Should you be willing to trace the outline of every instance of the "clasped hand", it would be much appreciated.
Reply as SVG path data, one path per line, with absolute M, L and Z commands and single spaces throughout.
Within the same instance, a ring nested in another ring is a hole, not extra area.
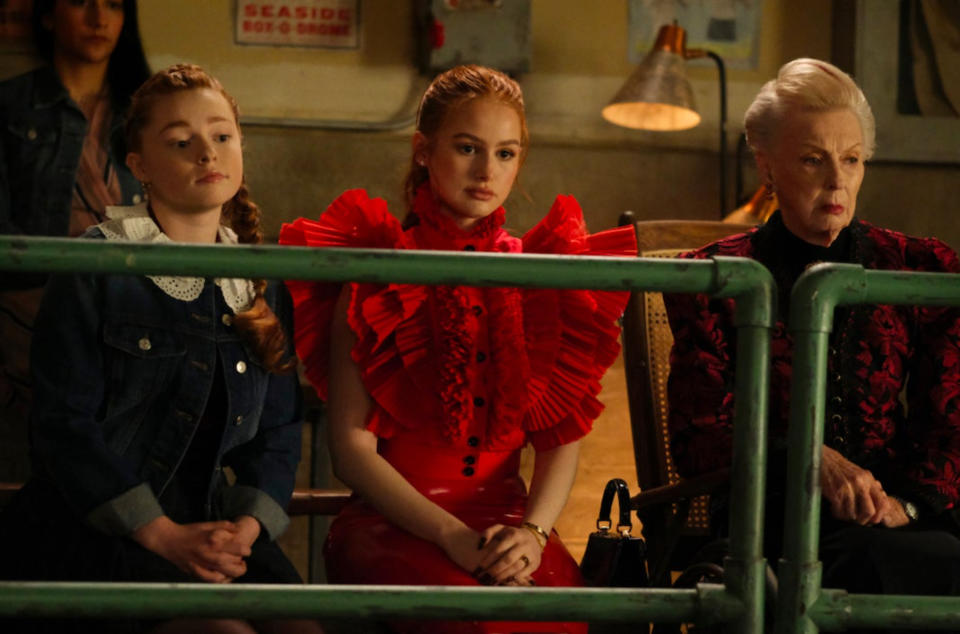
M 246 573 L 246 564 L 244 558 L 251 554 L 251 548 L 260 531 L 259 521 L 249 516 L 241 516 L 235 521 L 217 521 L 182 524 L 175 523 L 168 517 L 162 516 L 148 523 L 133 533 L 133 539 L 149 550 L 163 557 L 188 574 L 204 581 L 215 583 L 228 583 Z
M 468 529 L 457 535 L 445 549 L 452 560 L 485 585 L 531 586 L 535 584 L 531 576 L 540 566 L 542 553 L 540 543 L 529 530 L 518 527 L 496 524 L 479 533 Z
M 888 527 L 905 526 L 909 521 L 900 502 L 885 493 L 881 484 L 870 471 L 862 468 L 847 459 L 838 452 L 824 445 L 821 466 L 821 485 L 823 497 L 829 502 L 832 515 L 837 519 L 855 522 L 861 525 L 881 524 Z

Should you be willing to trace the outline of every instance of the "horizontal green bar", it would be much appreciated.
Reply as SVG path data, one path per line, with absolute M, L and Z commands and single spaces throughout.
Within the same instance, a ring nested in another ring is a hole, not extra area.
M 789 321 L 791 332 L 809 331 L 828 332 L 832 329 L 833 312 L 837 306 L 870 303 L 909 305 L 960 305 L 960 275 L 951 273 L 935 273 L 904 271 L 888 271 L 868 270 L 857 264 L 816 264 L 806 271 L 797 281 L 791 291 L 791 312 Z
M 820 597 L 811 608 L 810 616 L 822 630 L 839 631 L 849 628 L 890 629 L 927 629 L 960 630 L 960 597 L 936 596 L 886 595 L 849 594 L 842 590 L 824 589 Z
M 733 284 L 737 289 L 752 286 L 737 276 L 718 281 L 714 263 L 710 261 L 521 254 L 463 253 L 366 249 L 345 249 L 268 246 L 160 245 L 68 239 L 0 236 L 0 272 L 72 272 L 158 274 L 212 277 L 258 277 L 270 279 L 292 279 L 456 285 L 538 287 L 616 290 L 667 290 L 677 292 L 713 292 Z M 761 266 L 742 265 L 736 271 L 748 271 L 747 275 L 763 275 Z
M 190 616 L 194 617 L 375 619 L 398 618 L 469 620 L 569 620 L 617 622 L 721 622 L 733 620 L 742 612 L 742 604 L 718 585 L 702 585 L 693 590 L 653 589 L 536 588 L 532 589 L 423 586 L 312 586 L 256 585 L 0 582 L 0 617 L 32 616 L 82 618 L 130 617 L 159 618 Z
M 909 305 L 955 305 L 960 303 L 960 274 L 866 270 L 864 274 L 866 285 L 863 301 L 867 303 L 875 303 Z

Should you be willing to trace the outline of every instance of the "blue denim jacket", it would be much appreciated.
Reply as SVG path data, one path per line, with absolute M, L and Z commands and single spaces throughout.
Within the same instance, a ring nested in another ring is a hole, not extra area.
M 88 125 L 83 113 L 69 95 L 53 69 L 45 66 L 0 83 L 0 209 L 0 234 L 16 234 L 66 236 L 69 229 L 70 211 L 77 170 Z M 123 113 L 115 113 L 111 126 L 109 154 L 117 172 L 122 194 L 122 204 L 138 203 L 142 192 L 139 184 L 125 164 L 126 153 L 123 138 Z
M 293 489 L 301 442 L 301 394 L 296 375 L 269 375 L 239 338 L 231 324 L 233 315 L 217 285 L 208 279 L 199 297 L 191 302 L 172 299 L 145 276 L 76 274 L 51 276 L 37 319 L 32 356 L 35 391 L 31 435 L 37 484 L 52 484 L 77 516 L 104 533 L 124 536 L 164 513 L 158 500 L 185 454 L 207 404 L 219 355 L 227 396 L 227 421 L 208 481 L 195 483 L 207 491 L 208 516 L 196 520 L 231 519 L 246 513 L 258 519 L 272 540 L 284 531 L 289 521 L 285 511 Z M 271 283 L 265 296 L 290 334 L 292 306 L 285 286 Z M 227 487 L 222 470 L 229 466 L 236 475 L 236 483 Z M 103 238 L 103 234 L 94 227 L 86 235 Z

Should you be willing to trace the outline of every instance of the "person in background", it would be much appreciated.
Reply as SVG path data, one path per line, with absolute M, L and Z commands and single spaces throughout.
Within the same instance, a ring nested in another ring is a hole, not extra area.
M 558 290 L 357 283 L 339 285 L 288 281 L 295 307 L 296 343 L 309 379 L 328 403 L 331 455 L 336 475 L 358 495 L 331 525 L 325 552 L 329 580 L 338 583 L 365 584 L 564 586 L 583 585 L 577 565 L 552 528 L 566 501 L 577 470 L 579 443 L 602 408 L 596 397 L 600 378 L 619 353 L 617 320 L 625 305 L 627 293 Z M 391 215 L 384 202 L 356 189 L 343 194 L 315 221 L 302 218 L 281 228 L 280 243 L 316 247 L 358 247 L 466 252 L 631 255 L 637 251 L 632 227 L 588 235 L 579 206 L 571 196 L 559 196 L 545 219 L 519 240 L 502 229 L 505 213 L 502 204 L 512 189 L 529 144 L 520 85 L 500 72 L 479 66 L 460 66 L 436 76 L 421 101 L 406 186 L 408 213 L 402 224 Z M 399 632 L 584 632 L 581 623 L 406 622 L 390 624 Z M 519 474 L 521 448 L 529 441 L 537 452 L 529 493 Z
M 139 36 L 136 0 L 35 0 L 33 8 L 34 45 L 44 64 L 32 71 L 0 83 L 0 219 L 0 234 L 75 237 L 103 219 L 106 206 L 141 202 L 141 186 L 124 163 L 123 120 L 133 92 L 150 74 Z M 7 449 L 0 457 L 0 480 L 24 480 L 29 474 L 26 453 L 26 421 L 31 399 L 28 358 L 32 328 L 45 276 L 40 274 L 0 275 L 0 441 Z
M 820 474 L 823 495 L 820 554 L 824 563 L 823 585 L 860 593 L 956 595 L 960 590 L 960 530 L 957 513 L 960 497 L 960 310 L 950 307 L 856 305 L 837 309 L 829 345 L 825 437 Z M 857 216 L 857 195 L 875 144 L 875 123 L 865 96 L 849 76 L 828 62 L 803 58 L 788 63 L 761 90 L 745 115 L 746 134 L 767 189 L 775 195 L 780 207 L 761 227 L 698 249 L 685 257 L 739 256 L 757 259 L 772 272 L 779 294 L 778 318 L 772 337 L 770 405 L 771 452 L 767 504 L 767 559 L 774 562 L 780 556 L 784 517 L 786 430 L 791 405 L 789 401 L 793 342 L 785 327 L 793 284 L 809 265 L 819 262 L 855 263 L 870 269 L 959 273 L 958 255 L 938 239 L 913 237 L 871 225 Z M 731 457 L 735 339 L 733 301 L 697 295 L 666 295 L 665 300 L 675 341 L 671 356 L 669 428 L 674 459 L 682 475 L 691 476 L 729 465 Z M 716 496 L 714 527 L 726 530 L 726 495 Z
M 293 309 L 285 287 L 262 280 L 111 274 L 66 274 L 51 276 L 37 319 L 32 358 L 36 397 L 30 426 L 36 473 L 0 516 L 0 579 L 15 580 L 300 583 L 299 574 L 274 541 L 289 525 L 286 509 L 293 490 L 301 443 L 301 394 L 289 335 Z M 129 167 L 147 187 L 148 201 L 134 206 L 107 207 L 107 220 L 86 232 L 87 239 L 155 244 L 255 244 L 261 242 L 260 211 L 248 196 L 244 175 L 237 105 L 219 83 L 197 66 L 179 64 L 150 78 L 133 96 L 127 128 Z M 319 625 L 308 621 L 253 623 L 231 619 L 165 622 L 78 621 L 19 624 L 33 634 L 47 626 L 51 631 L 264 632 L 319 632 Z

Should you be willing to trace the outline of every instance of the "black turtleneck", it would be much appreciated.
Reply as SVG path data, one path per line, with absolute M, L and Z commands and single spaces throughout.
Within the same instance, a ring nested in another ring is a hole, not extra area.
M 797 279 L 810 265 L 822 262 L 846 263 L 854 261 L 850 226 L 845 227 L 831 244 L 826 247 L 809 243 L 791 232 L 783 222 L 781 213 L 778 209 L 763 226 L 755 233 L 756 258 L 770 270 L 777 285 L 779 303 L 780 319 L 784 320 L 788 317 L 790 292 Z

